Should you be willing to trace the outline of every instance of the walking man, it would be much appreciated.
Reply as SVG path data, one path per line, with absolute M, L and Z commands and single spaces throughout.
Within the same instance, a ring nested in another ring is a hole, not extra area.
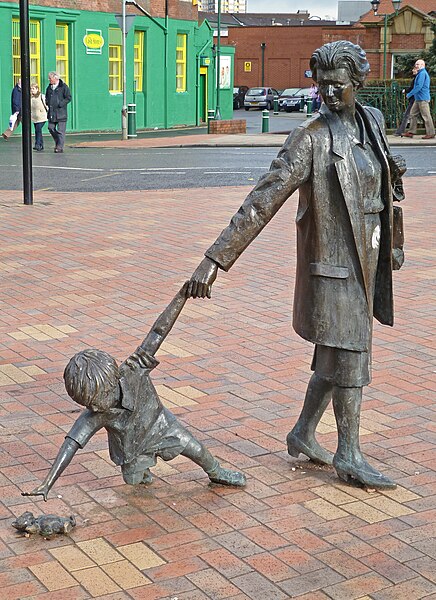
M 14 118 L 14 120 L 10 122 L 10 126 L 2 133 L 2 137 L 7 141 L 12 134 L 15 129 L 17 128 L 21 121 L 22 99 L 21 79 L 22 78 L 18 79 L 16 84 L 13 88 L 11 95 L 11 119 Z
M 405 133 L 403 137 L 408 137 L 413 138 L 417 131 L 417 120 L 419 113 L 424 122 L 426 133 L 422 139 L 431 139 L 435 137 L 435 129 L 430 111 L 430 77 L 426 69 L 424 60 L 420 59 L 415 62 L 415 68 L 417 72 L 413 87 L 406 95 L 407 99 L 414 97 L 415 101 L 410 112 L 410 127 L 409 132 Z
M 65 136 L 67 119 L 68 115 L 67 110 L 67 106 L 71 99 L 71 93 L 69 88 L 66 83 L 62 81 L 57 72 L 51 72 L 48 74 L 49 84 L 46 90 L 46 102 L 48 109 L 48 129 L 55 142 L 54 153 L 62 153 L 64 148 Z

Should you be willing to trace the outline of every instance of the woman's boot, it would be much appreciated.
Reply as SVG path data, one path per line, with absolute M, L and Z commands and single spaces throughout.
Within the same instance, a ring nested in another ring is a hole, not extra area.
M 287 436 L 287 440 L 288 452 L 291 456 L 298 457 L 300 453 L 304 454 L 310 458 L 315 463 L 332 465 L 333 454 L 322 448 L 315 438 L 315 434 L 316 428 L 331 399 L 332 389 L 332 385 L 328 382 L 320 378 L 314 373 L 309 382 L 302 410 L 298 420 L 295 426 Z
M 338 449 L 332 461 L 339 478 L 347 482 L 356 481 L 368 488 L 385 489 L 394 489 L 396 484 L 373 467 L 366 461 L 361 452 L 359 441 L 360 415 L 362 396 L 362 388 L 342 388 L 334 386 L 333 391 L 333 404 L 338 430 Z

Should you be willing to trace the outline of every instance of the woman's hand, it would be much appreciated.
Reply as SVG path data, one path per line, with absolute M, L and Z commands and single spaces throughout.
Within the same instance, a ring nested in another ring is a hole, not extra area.
M 211 288 L 217 276 L 218 267 L 216 263 L 210 259 L 206 257 L 202 261 L 193 274 L 189 282 L 185 297 L 204 298 L 206 297 L 211 298 Z

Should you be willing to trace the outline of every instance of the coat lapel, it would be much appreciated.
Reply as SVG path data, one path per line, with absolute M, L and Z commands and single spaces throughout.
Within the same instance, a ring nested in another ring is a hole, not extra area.
M 369 277 L 367 267 L 365 224 L 363 206 L 363 200 L 356 166 L 350 142 L 344 127 L 339 117 L 330 111 L 324 104 L 320 111 L 323 115 L 331 132 L 332 140 L 332 151 L 338 158 L 335 163 L 336 170 L 349 216 L 356 248 L 361 268 L 365 290 L 368 301 L 368 283 Z

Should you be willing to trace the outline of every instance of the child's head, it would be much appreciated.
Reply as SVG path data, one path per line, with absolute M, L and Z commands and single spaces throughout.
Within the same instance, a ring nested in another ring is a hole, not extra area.
M 119 370 L 116 361 L 106 352 L 95 349 L 88 349 L 75 354 L 70 360 L 64 371 L 64 380 L 66 389 L 70 397 L 83 406 L 95 411 L 105 411 L 117 405 L 119 398 Z
M 31 95 L 35 97 L 39 96 L 40 92 L 38 84 L 35 83 L 31 83 L 30 89 L 31 93 Z

